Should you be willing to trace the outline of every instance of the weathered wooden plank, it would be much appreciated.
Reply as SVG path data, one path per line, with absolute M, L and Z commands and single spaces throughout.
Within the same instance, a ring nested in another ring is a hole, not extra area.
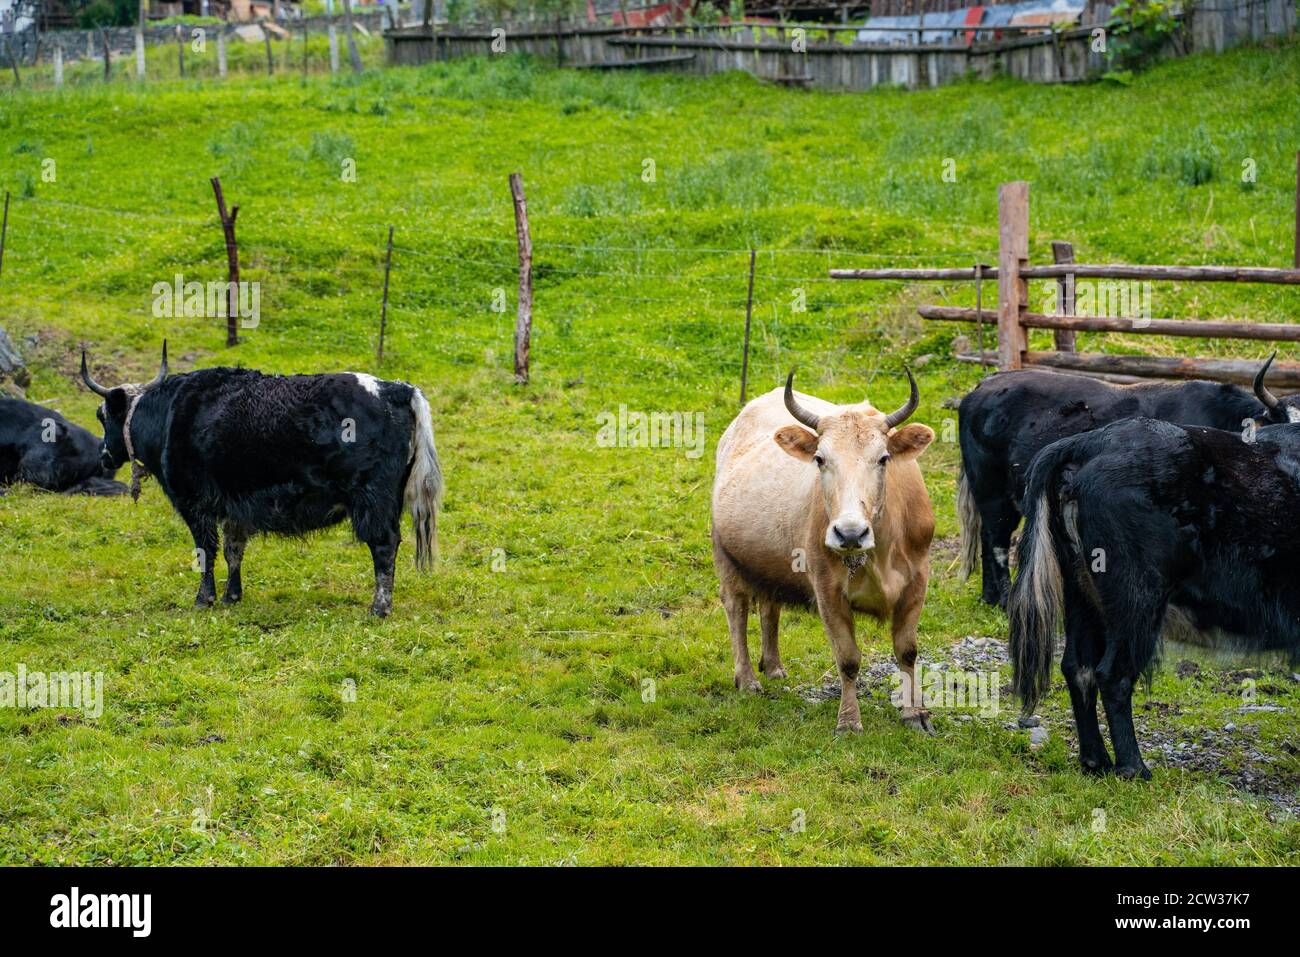
M 1258 361 L 1205 358 L 1118 355 L 1091 353 L 1026 352 L 1023 356 L 1023 365 L 1104 373 L 1176 379 L 1206 379 L 1214 381 L 1250 384 L 1262 364 Z M 1269 372 L 1269 384 L 1289 390 L 1300 388 L 1300 363 L 1274 363 Z
M 1238 322 L 1226 320 L 1150 319 L 1123 317 L 1088 317 L 1069 315 L 1052 315 L 1026 312 L 1021 317 L 1024 327 L 1058 330 L 1130 333 L 1187 337 L 1220 338 L 1290 342 L 1300 342 L 1300 324 Z M 976 310 L 972 308 L 923 305 L 917 308 L 918 315 L 927 320 L 975 322 L 982 320 L 989 322 L 997 320 L 997 314 L 990 310 Z
M 999 367 L 1003 369 L 1020 368 L 1021 355 L 1027 347 L 1025 330 L 1021 323 L 1021 313 L 1025 310 L 1028 294 L 1027 282 L 1020 274 L 1028 259 L 1029 204 L 1029 184 L 1023 180 L 1000 185 L 999 198 L 998 333 L 1000 362 Z

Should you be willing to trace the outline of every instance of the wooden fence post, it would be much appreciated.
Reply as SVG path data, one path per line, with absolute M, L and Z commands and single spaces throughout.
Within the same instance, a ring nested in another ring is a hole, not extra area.
M 394 227 L 390 225 L 388 234 L 381 313 L 381 324 L 380 328 L 377 355 L 377 360 L 382 361 L 383 355 L 383 349 L 386 327 L 386 316 L 389 294 L 389 288 L 393 243 Z
M 218 70 L 219 78 L 224 79 L 227 77 L 227 59 L 226 42 L 224 28 L 219 28 L 217 36 L 217 48 Z
M 269 30 L 264 30 L 264 35 L 267 63 L 268 76 L 274 75 L 274 63 L 271 42 L 271 35 Z
M 176 37 L 178 52 L 178 66 L 180 78 L 185 78 L 185 72 L 184 41 L 182 27 L 178 24 L 176 28 Z
M 103 27 L 99 26 L 99 32 L 103 47 L 104 73 L 104 79 L 107 83 L 111 78 L 111 53 L 108 39 Z
M 227 333 L 226 346 L 231 347 L 238 343 L 237 329 L 239 268 L 235 228 L 239 205 L 233 206 L 227 211 L 219 177 L 212 177 L 211 182 L 213 187 L 225 239 L 228 263 L 228 284 Z
M 745 406 L 747 394 L 747 376 L 752 312 L 756 249 L 751 248 L 749 257 L 748 286 L 742 365 L 742 378 L 740 400 L 740 406 Z
M 1294 259 L 1294 268 L 1300 269 L 1300 151 L 1297 151 L 1296 201 L 1295 224 Z
M 1057 279 L 1057 315 L 1075 316 L 1075 280 L 1072 275 Z M 1064 241 L 1052 241 L 1053 261 L 1058 264 L 1069 264 L 1075 262 L 1072 244 Z M 1076 352 L 1076 333 L 1072 330 L 1054 330 L 1055 347 L 1057 351 L 1068 352 Z
M 346 40 L 351 68 L 354 73 L 360 73 L 362 69 L 362 62 L 356 44 L 353 27 L 353 14 L 351 0 L 342 0 L 344 13 Z
M 514 361 L 515 379 L 518 384 L 526 384 L 529 380 L 530 347 L 532 316 L 532 281 L 531 276 L 532 248 L 522 176 L 518 173 L 511 173 L 509 179 L 515 215 L 519 262 L 519 296 L 514 341 Z
M 17 52 L 13 41 L 12 36 L 6 36 L 6 48 L 10 65 L 14 76 L 16 86 L 21 86 L 21 79 L 17 62 Z
M 57 42 L 54 48 L 54 82 L 56 88 L 61 88 L 63 84 L 63 74 L 64 70 L 62 44 Z
M 135 54 L 137 79 L 143 81 L 146 77 L 146 61 L 144 35 L 144 25 L 147 3 L 141 2 L 140 17 L 138 21 L 134 39 L 135 45 Z
M 999 189 L 998 333 L 999 347 L 999 370 L 1008 370 L 1021 368 L 1023 354 L 1027 347 L 1027 336 L 1019 318 L 1027 304 L 1027 283 L 1020 275 L 1020 270 L 1028 261 L 1028 222 L 1029 184 L 1023 180 L 1002 184 Z
M 6 190 L 4 202 L 3 220 L 0 224 L 0 271 L 2 269 L 4 250 L 7 233 L 7 223 L 10 200 L 10 193 Z
M 303 26 L 303 57 L 302 66 L 304 79 L 308 76 L 309 58 L 309 27 L 305 20 Z

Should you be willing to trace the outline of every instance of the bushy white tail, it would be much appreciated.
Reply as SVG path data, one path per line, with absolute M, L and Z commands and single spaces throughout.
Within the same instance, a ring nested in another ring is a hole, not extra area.
M 429 569 L 437 553 L 437 513 L 441 506 L 444 487 L 443 477 L 435 445 L 429 405 L 419 389 L 414 389 L 410 405 L 415 418 L 415 425 L 411 439 L 410 454 L 413 460 L 403 499 L 413 519 L 416 542 L 416 564 L 419 569 Z
M 972 494 L 969 481 L 964 470 L 964 466 L 959 466 L 959 477 L 957 497 L 957 508 L 960 532 L 960 555 L 961 561 L 960 572 L 963 579 L 968 578 L 979 562 L 981 529 L 981 519 Z

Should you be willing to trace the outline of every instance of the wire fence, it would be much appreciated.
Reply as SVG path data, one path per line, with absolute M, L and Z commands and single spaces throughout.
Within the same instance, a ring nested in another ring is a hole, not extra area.
M 929 253 L 848 249 L 841 246 L 783 246 L 757 251 L 752 302 L 747 295 L 750 249 L 745 246 L 638 244 L 622 230 L 611 242 L 533 239 L 535 342 L 558 336 L 577 349 L 645 337 L 646 322 L 625 317 L 644 305 L 655 330 L 652 360 L 670 361 L 674 351 L 689 350 L 689 357 L 739 367 L 746 309 L 752 309 L 755 350 L 780 350 L 780 340 L 824 325 L 913 319 L 911 303 L 918 297 L 906 282 L 867 296 L 839 281 L 834 294 L 828 272 L 833 266 L 905 259 L 966 265 L 992 259 L 992 252 Z M 0 297 L 12 283 L 49 287 L 50 277 L 73 271 L 73 294 L 98 296 L 136 314 L 147 314 L 155 284 L 225 281 L 227 263 L 218 216 L 126 209 L 32 196 L 22 200 L 35 215 L 12 215 Z M 326 243 L 349 247 L 342 259 L 323 271 L 318 249 L 307 255 L 308 236 L 284 231 L 292 225 L 242 213 L 238 225 L 241 277 L 265 286 L 261 320 L 245 335 L 303 347 L 344 352 L 353 361 L 373 353 L 378 333 L 386 223 L 348 219 L 342 223 L 344 238 L 329 237 Z M 414 234 L 394 244 L 387 343 L 481 360 L 485 349 L 507 357 L 511 349 L 518 278 L 517 239 L 483 231 L 439 231 Z M 210 323 L 204 334 L 216 335 L 225 319 L 173 315 L 167 333 L 182 338 L 189 323 Z M 956 283 L 949 287 L 928 286 L 927 295 L 959 295 L 970 284 Z M 112 255 L 86 259 L 78 234 Z M 138 287 L 143 262 L 155 273 L 149 290 Z M 374 235 L 373 246 L 346 240 Z M 618 322 L 600 322 L 605 314 L 616 314 Z

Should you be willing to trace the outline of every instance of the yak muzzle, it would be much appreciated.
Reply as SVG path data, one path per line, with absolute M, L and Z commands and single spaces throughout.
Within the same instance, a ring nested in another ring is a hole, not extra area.
M 864 520 L 845 517 L 832 523 L 827 530 L 825 541 L 827 547 L 837 553 L 846 553 L 866 551 L 874 547 L 874 536 L 870 524 Z

